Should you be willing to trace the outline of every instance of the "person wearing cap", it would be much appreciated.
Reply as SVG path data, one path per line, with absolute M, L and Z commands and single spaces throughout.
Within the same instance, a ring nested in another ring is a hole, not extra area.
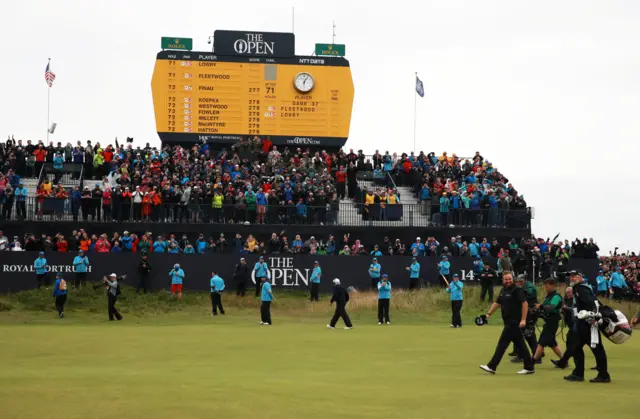
M 541 359 L 545 347 L 551 348 L 558 357 L 562 358 L 563 354 L 556 341 L 556 336 L 560 321 L 563 304 L 563 299 L 557 292 L 557 281 L 553 278 L 549 278 L 544 281 L 544 287 L 547 294 L 542 304 L 536 304 L 535 308 L 542 311 L 541 315 L 544 320 L 544 324 L 538 341 L 538 345 L 532 358 L 536 364 L 541 363 Z
M 503 287 L 499 295 L 488 311 L 485 315 L 488 319 L 499 307 L 501 309 L 504 326 L 494 354 L 490 361 L 485 365 L 479 365 L 483 371 L 494 375 L 499 364 L 510 343 L 513 342 L 522 358 L 524 363 L 524 369 L 518 372 L 519 375 L 526 375 L 535 373 L 533 361 L 524 341 L 522 330 L 526 325 L 526 318 L 528 311 L 528 305 L 525 292 L 522 288 L 516 287 L 513 281 L 513 274 L 509 271 L 503 272 Z
M 14 192 L 15 196 L 16 206 L 16 213 L 17 217 L 23 220 L 26 218 L 26 200 L 28 192 L 26 187 L 24 186 L 22 181 L 20 180 L 17 187 Z
M 244 297 L 246 294 L 246 284 L 249 278 L 250 273 L 249 268 L 246 262 L 245 258 L 241 258 L 240 263 L 236 265 L 235 270 L 233 276 L 235 281 L 236 287 L 236 296 Z
M 377 284 L 380 278 L 381 274 L 381 266 L 378 262 L 377 258 L 373 257 L 372 262 L 369 267 L 368 271 L 371 278 L 372 287 L 373 291 L 377 289 Z
M 261 285 L 261 296 L 260 294 L 261 302 L 260 308 L 261 318 L 260 325 L 272 325 L 272 322 L 270 309 L 271 303 L 273 300 L 273 296 L 271 283 L 267 280 L 267 276 L 260 277 Z
M 334 314 L 330 322 L 327 326 L 330 329 L 334 329 L 339 319 L 342 318 L 345 324 L 345 330 L 350 330 L 353 326 L 349 317 L 346 311 L 346 305 L 349 300 L 349 295 L 347 291 L 342 287 L 339 279 L 335 278 L 333 281 L 334 286 L 333 295 L 331 299 L 330 304 L 336 303 L 336 306 Z
M 439 271 L 439 275 L 444 279 L 446 283 L 449 283 L 450 279 L 450 268 L 451 266 L 447 256 L 443 255 L 441 258 L 441 260 L 437 265 Z
M 586 284 L 584 280 L 584 274 L 578 270 L 573 270 L 568 273 L 574 298 L 574 305 L 573 309 L 574 317 L 574 325 L 573 329 L 574 337 L 570 340 L 568 339 L 567 349 L 562 359 L 557 361 L 552 360 L 552 363 L 558 368 L 565 369 L 568 365 L 568 359 L 573 356 L 575 367 L 570 375 L 564 377 L 565 381 L 580 382 L 584 381 L 584 353 L 583 349 L 584 345 L 589 345 L 595 357 L 598 374 L 595 378 L 589 381 L 593 383 L 609 383 L 611 380 L 608 370 L 608 364 L 606 352 L 602 343 L 602 338 L 597 326 L 590 324 L 587 319 L 578 319 L 576 314 L 582 311 L 593 312 L 598 312 L 599 303 L 596 296 L 591 287 Z M 593 338 L 597 335 L 597 340 Z
M 48 287 L 49 283 L 47 272 L 48 272 L 48 266 L 47 261 L 44 255 L 44 252 L 40 252 L 38 257 L 33 264 L 36 275 L 36 277 L 38 284 L 38 289 L 42 286 Z
M 410 275 L 409 290 L 415 290 L 420 288 L 420 270 L 421 266 L 417 261 L 417 257 L 413 257 L 412 262 L 410 266 L 405 268 L 409 273 Z
M 417 236 L 416 241 L 416 242 L 411 245 L 410 250 L 412 254 L 419 256 L 424 256 L 426 250 L 425 245 L 421 242 L 421 238 Z
M 525 279 L 525 275 L 518 275 L 515 281 L 516 287 L 522 288 L 525 292 L 529 309 L 527 315 L 526 326 L 523 330 L 523 335 L 530 349 L 532 354 L 535 353 L 538 344 L 536 334 L 536 325 L 539 315 L 535 307 L 538 303 L 537 294 L 537 289 L 533 283 Z M 522 358 L 519 354 L 517 348 L 514 346 L 515 357 L 511 359 L 511 363 L 518 363 L 522 362 Z
M 391 293 L 391 284 L 389 280 L 387 274 L 383 274 L 381 281 L 377 283 L 378 295 L 378 324 L 382 325 L 384 320 L 385 324 L 390 324 L 390 314 L 389 316 Z
M 310 280 L 311 284 L 310 301 L 319 301 L 319 290 L 322 273 L 322 271 L 318 261 L 314 261 L 314 268 L 313 268 Z
M 64 318 L 64 306 L 66 302 L 67 298 L 68 289 L 67 288 L 67 282 L 63 278 L 61 273 L 56 273 L 56 280 L 53 289 L 53 296 L 55 299 L 55 306 L 58 313 L 59 318 Z
M 452 315 L 452 322 L 450 326 L 452 328 L 458 328 L 462 327 L 462 324 L 460 312 L 462 307 L 463 301 L 463 294 L 462 290 L 464 286 L 463 282 L 461 282 L 457 273 L 452 274 L 452 281 L 447 285 L 446 292 L 450 294 Z
M 375 257 L 380 257 L 384 254 L 379 250 L 379 246 L 377 245 L 375 245 L 373 250 L 369 254 Z
M 103 279 L 107 287 L 108 307 L 109 322 L 110 321 L 116 320 L 120 321 L 124 318 L 120 314 L 115 307 L 118 297 L 121 293 L 120 288 L 119 281 L 116 274 L 113 273 Z
M 212 314 L 213 316 L 217 315 L 218 308 L 222 315 L 226 314 L 225 313 L 222 303 L 222 293 L 225 288 L 225 284 L 223 279 L 218 275 L 216 271 L 212 271 L 212 276 L 210 280 L 210 286 L 212 309 Z
M 621 267 L 617 266 L 615 272 L 611 276 L 610 289 L 610 293 L 615 300 L 621 300 L 627 295 L 629 288 L 627 284 L 624 276 L 621 271 Z
M 254 280 L 256 285 L 255 296 L 257 297 L 261 295 L 262 291 L 262 278 L 270 278 L 270 274 L 268 264 L 264 261 L 264 256 L 260 256 L 258 262 L 254 266 Z
M 166 253 L 168 246 L 167 241 L 163 240 L 161 236 L 158 236 L 156 241 L 152 244 L 153 253 L 157 253 L 158 254 L 162 253 Z
M 81 249 L 76 256 L 73 261 L 73 265 L 75 272 L 75 279 L 74 288 L 78 289 L 80 287 L 85 285 L 86 278 L 86 274 L 88 270 L 89 266 L 89 260 Z
M 178 300 L 182 300 L 183 282 L 185 275 L 184 271 L 181 269 L 179 264 L 175 264 L 173 268 L 170 272 L 171 284 L 171 296 L 177 294 Z
M 609 288 L 610 288 L 608 279 L 604 276 L 603 271 L 604 270 L 600 269 L 597 277 L 596 278 L 597 291 L 597 295 L 601 297 L 607 297 L 608 295 Z

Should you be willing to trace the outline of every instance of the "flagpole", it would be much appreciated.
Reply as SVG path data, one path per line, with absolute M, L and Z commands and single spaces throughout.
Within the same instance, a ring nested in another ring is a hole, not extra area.
M 416 131 L 417 111 L 417 90 L 418 89 L 414 88 L 414 135 L 413 148 L 414 154 L 416 151 Z M 417 71 L 415 74 L 415 78 L 414 83 L 415 85 L 417 82 Z
M 47 108 L 47 144 L 49 143 L 49 139 L 50 129 L 49 131 L 50 123 L 50 95 L 51 87 L 48 82 Z M 49 57 L 48 62 L 48 67 L 50 70 L 50 61 L 51 59 Z

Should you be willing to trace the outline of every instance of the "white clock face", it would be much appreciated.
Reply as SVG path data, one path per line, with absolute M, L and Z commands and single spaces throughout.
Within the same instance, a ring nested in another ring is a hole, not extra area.
M 304 93 L 308 92 L 312 90 L 314 86 L 314 80 L 311 74 L 304 72 L 297 74 L 294 80 L 294 87 L 299 91 Z

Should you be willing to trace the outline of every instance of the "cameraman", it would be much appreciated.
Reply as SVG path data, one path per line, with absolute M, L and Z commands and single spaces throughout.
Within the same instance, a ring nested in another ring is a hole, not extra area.
M 147 292 L 147 281 L 149 273 L 152 269 L 151 263 L 149 262 L 147 253 L 143 253 L 140 260 L 138 267 L 139 279 L 136 289 L 136 294 L 140 294 L 139 293 L 142 288 L 144 294 L 148 293 Z
M 596 378 L 589 381 L 593 383 L 608 383 L 612 381 L 608 372 L 607 357 L 605 350 L 603 346 L 600 333 L 597 329 L 597 342 L 592 341 L 592 326 L 589 319 L 581 319 L 577 318 L 577 313 L 581 311 L 598 312 L 599 303 L 592 289 L 584 281 L 582 272 L 577 270 L 573 270 L 569 272 L 569 278 L 571 282 L 574 298 L 574 324 L 572 334 L 576 334 L 571 340 L 568 338 L 568 348 L 563 358 L 559 361 L 553 362 L 556 367 L 561 368 L 566 368 L 568 359 L 573 356 L 575 365 L 575 368 L 569 376 L 563 378 L 568 381 L 575 381 L 579 382 L 584 381 L 584 355 L 583 346 L 589 344 L 596 360 L 598 374 Z
M 524 369 L 518 372 L 519 375 L 526 375 L 535 373 L 533 361 L 525 344 L 521 329 L 526 326 L 526 319 L 528 311 L 528 304 L 526 298 L 526 294 L 523 289 L 515 286 L 512 272 L 506 271 L 503 274 L 503 287 L 498 297 L 486 314 L 487 319 L 500 307 L 501 308 L 504 327 L 496 348 L 494 355 L 487 365 L 479 365 L 482 370 L 491 374 L 495 374 L 497 367 L 510 343 L 513 342 L 522 358 L 524 362 Z
M 542 304 L 538 304 L 534 307 L 541 311 L 541 316 L 544 320 L 544 324 L 533 359 L 535 363 L 542 358 L 544 347 L 550 347 L 557 356 L 562 358 L 563 354 L 558 345 L 556 339 L 556 335 L 560 320 L 561 312 L 563 305 L 563 299 L 557 292 L 557 283 L 555 279 L 549 278 L 544 281 L 544 287 L 547 294 Z

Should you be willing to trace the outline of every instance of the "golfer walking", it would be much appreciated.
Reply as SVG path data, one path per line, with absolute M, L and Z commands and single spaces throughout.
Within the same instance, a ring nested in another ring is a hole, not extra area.
M 346 311 L 346 305 L 349 300 L 349 295 L 347 291 L 342 287 L 339 279 L 335 278 L 333 281 L 334 286 L 334 290 L 332 298 L 330 302 L 331 304 L 336 303 L 336 307 L 334 315 L 331 320 L 329 325 L 326 326 L 331 329 L 334 329 L 337 322 L 339 318 L 342 318 L 345 324 L 345 330 L 350 330 L 353 326 L 348 315 Z

